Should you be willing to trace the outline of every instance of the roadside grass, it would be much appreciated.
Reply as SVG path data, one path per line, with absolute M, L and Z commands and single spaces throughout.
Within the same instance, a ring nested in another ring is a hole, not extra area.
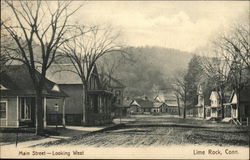
M 45 137 L 35 135 L 34 133 L 18 133 L 18 136 L 17 133 L 0 133 L 0 145 L 3 144 L 9 144 L 16 143 L 16 141 L 21 142 L 33 140 L 38 140 L 43 138 Z
M 59 135 L 59 132 L 61 132 L 65 129 L 61 127 L 59 129 L 58 127 L 58 132 L 55 131 L 55 129 L 46 129 L 45 131 L 45 135 L 43 136 L 39 136 L 35 134 L 35 128 L 30 128 L 8 129 L 1 129 L 0 132 L 0 145 L 7 144 L 12 144 L 17 142 L 15 141 L 19 142 L 17 143 L 22 142 L 34 140 L 38 140 L 49 137 L 51 135 Z

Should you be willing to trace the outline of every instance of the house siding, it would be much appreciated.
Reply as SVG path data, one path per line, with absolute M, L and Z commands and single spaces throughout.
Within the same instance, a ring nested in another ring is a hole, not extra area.
M 129 109 L 128 110 L 129 113 L 132 114 L 142 114 L 143 113 L 143 109 L 140 107 L 135 105 L 131 105 Z
M 172 115 L 178 115 L 178 107 L 174 106 L 167 106 L 166 109 L 166 113 Z
M 83 91 L 82 84 L 61 84 L 59 86 L 62 91 L 66 93 L 69 97 L 66 97 L 65 102 L 65 120 L 66 125 L 82 125 L 83 115 Z M 112 119 L 111 118 L 110 110 L 111 106 L 111 94 L 107 95 L 103 93 L 99 93 L 93 94 L 94 93 L 88 94 L 89 102 L 88 108 L 86 108 L 85 114 L 86 124 L 84 125 L 101 125 L 105 123 L 110 123 Z M 61 99 L 48 99 L 47 102 L 47 123 L 48 125 L 55 124 L 62 124 L 62 118 L 63 100 Z M 56 112 L 54 108 L 55 104 L 56 104 L 60 107 L 58 112 Z M 96 84 L 95 83 L 91 83 L 93 88 Z M 93 104 L 90 102 L 94 101 L 95 103 Z
M 6 113 L 7 111 L 6 116 L 6 118 L 5 119 L 1 119 L 0 124 L 1 127 L 18 127 L 18 123 L 17 110 L 17 98 L 15 97 L 10 97 L 12 98 L 1 99 L 1 101 L 5 101 L 7 102 Z
M 59 87 L 62 90 L 69 96 L 65 98 L 65 120 L 66 125 L 81 125 L 82 120 L 82 116 L 83 110 L 82 111 L 83 106 L 83 102 L 82 95 L 83 95 L 82 86 L 81 84 L 60 84 Z M 58 124 L 62 124 L 63 103 L 63 100 L 61 99 L 47 99 L 47 123 L 48 125 L 52 125 L 56 124 L 56 120 Z M 55 110 L 55 108 L 54 107 L 56 103 L 59 107 L 59 109 L 57 113 Z

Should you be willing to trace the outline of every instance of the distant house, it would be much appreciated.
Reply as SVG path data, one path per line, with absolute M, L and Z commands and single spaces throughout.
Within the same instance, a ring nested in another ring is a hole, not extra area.
M 144 98 L 137 98 L 133 99 L 131 103 L 130 104 L 130 108 L 128 110 L 129 113 L 132 114 L 150 114 L 153 107 L 153 102 L 147 99 L 149 98 L 146 97 Z
M 165 113 L 167 111 L 167 107 L 169 107 L 163 102 L 154 102 L 153 107 L 151 110 L 152 113 Z
M 36 98 L 36 94 L 35 89 L 33 85 L 32 80 L 30 77 L 29 71 L 26 65 L 9 65 L 11 66 L 6 66 L 0 74 L 0 87 L 1 85 L 0 92 L 0 127 L 12 127 L 16 128 L 26 126 L 31 127 L 35 127 L 36 111 L 36 103 L 35 105 Z M 63 102 L 67 96 L 55 83 L 45 78 L 45 86 L 42 91 L 42 95 L 44 111 L 42 114 L 44 114 L 44 122 L 45 128 L 47 123 L 46 109 L 49 103 L 55 99 L 59 99 Z M 62 112 L 61 118 L 62 116 L 62 122 L 64 125 L 65 116 L 64 112 L 65 108 L 63 104 L 60 108 Z M 35 75 L 40 76 L 40 74 L 37 70 Z
M 239 99 L 235 91 L 233 91 L 229 100 L 229 103 L 224 104 L 225 115 L 225 119 L 226 118 L 236 119 L 242 121 L 246 120 L 247 117 L 250 117 L 250 87 L 245 87 L 247 88 L 242 89 L 240 93 L 240 97 Z M 237 104 L 239 101 L 239 105 L 237 108 Z
M 165 102 L 165 98 L 163 94 L 159 94 L 155 96 L 154 101 L 157 102 Z
M 167 106 L 166 110 L 166 114 L 173 115 L 178 115 L 179 113 L 178 108 L 178 102 L 176 96 L 173 91 L 170 91 L 166 93 L 165 96 L 165 103 Z M 181 105 L 181 101 L 179 101 L 180 104 L 179 105 Z
M 107 86 L 105 87 L 113 93 L 112 103 L 112 107 L 111 109 L 112 115 L 118 117 L 122 116 L 126 116 L 127 114 L 127 109 L 129 106 L 124 105 L 123 100 L 124 102 L 124 93 L 125 85 L 123 84 L 118 80 L 110 76 L 106 77 L 106 80 L 107 78 L 109 82 Z
M 224 91 L 223 96 L 223 102 L 222 99 L 222 93 L 219 91 L 212 91 L 209 98 L 210 102 L 210 106 L 205 106 L 205 111 L 206 115 L 205 115 L 207 119 L 214 118 L 224 118 L 229 116 L 229 112 L 231 112 L 231 103 L 229 101 L 231 93 L 228 91 Z M 230 108 L 230 111 L 227 110 Z M 223 109 L 222 107 L 223 105 Z
M 221 99 L 221 92 L 217 91 L 212 91 L 209 99 L 210 99 L 211 104 L 210 107 L 211 112 L 210 116 L 213 118 L 217 118 L 222 117 L 222 111 L 221 102 L 222 104 Z
M 50 79 L 56 82 L 61 89 L 69 96 L 65 102 L 65 107 L 66 125 L 83 125 L 83 117 L 85 117 L 86 121 L 84 125 L 100 125 L 112 122 L 111 111 L 111 106 L 113 94 L 112 92 L 108 90 L 103 88 L 100 82 L 96 66 L 94 69 L 88 85 L 88 103 L 87 107 L 83 102 L 83 91 L 84 93 L 82 82 L 80 78 L 77 74 L 71 72 L 68 70 L 74 70 L 74 67 L 70 64 L 62 64 L 60 65 L 55 65 L 51 66 L 47 74 Z M 56 113 L 51 106 L 48 110 L 49 124 L 55 124 L 55 116 L 56 118 L 58 113 Z M 58 100 L 49 104 L 52 106 L 56 103 L 61 105 L 62 101 Z M 83 107 L 86 106 L 85 112 L 83 112 Z

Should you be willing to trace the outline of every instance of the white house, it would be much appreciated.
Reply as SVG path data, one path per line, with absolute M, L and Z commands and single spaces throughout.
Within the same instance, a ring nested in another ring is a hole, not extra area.
M 210 104 L 211 112 L 210 116 L 213 118 L 217 118 L 222 116 L 222 112 L 221 101 L 221 93 L 217 91 L 212 91 L 209 100 L 210 98 L 211 106 Z

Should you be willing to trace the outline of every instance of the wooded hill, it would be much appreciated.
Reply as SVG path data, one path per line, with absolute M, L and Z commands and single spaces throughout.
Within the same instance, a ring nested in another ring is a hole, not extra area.
M 119 64 L 115 65 L 114 73 L 112 76 L 120 80 L 126 87 L 125 92 L 125 96 L 129 96 L 132 97 L 146 95 L 151 98 L 155 95 L 154 91 L 158 89 L 169 88 L 171 83 L 171 79 L 177 70 L 187 69 L 188 63 L 192 57 L 192 53 L 184 52 L 179 50 L 166 48 L 156 47 L 151 47 L 147 46 L 145 47 L 130 47 L 125 50 L 129 54 L 125 56 L 125 60 L 119 61 Z M 109 61 L 110 64 L 117 60 L 117 56 L 123 57 L 116 53 L 112 53 L 106 55 L 100 62 L 104 60 Z

